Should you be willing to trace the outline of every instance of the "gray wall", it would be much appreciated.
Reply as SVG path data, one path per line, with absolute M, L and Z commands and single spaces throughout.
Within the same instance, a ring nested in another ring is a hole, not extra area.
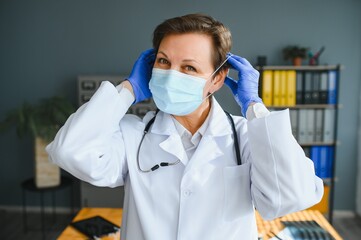
M 269 0 L 243 1 L 237 0 L 219 1 L 215 2 L 195 0 L 189 1 L 157 1 L 73 0 L 1 0 L 0 5 L 0 120 L 6 112 L 24 101 L 34 102 L 41 98 L 59 94 L 66 95 L 76 103 L 76 76 L 80 74 L 127 74 L 141 51 L 151 47 L 151 34 L 156 25 L 167 18 L 192 12 L 202 12 L 207 13 L 222 21 L 229 26 L 233 34 L 233 53 L 240 54 L 255 63 L 257 55 L 267 55 L 269 64 L 284 64 L 281 55 L 281 49 L 288 44 L 299 44 L 309 47 L 315 51 L 324 45 L 326 49 L 321 58 L 321 63 L 342 64 L 346 67 L 341 75 L 340 101 L 343 105 L 339 119 L 339 139 L 341 143 L 338 148 L 336 171 L 338 179 L 336 190 L 336 209 L 355 210 L 355 190 L 357 147 L 357 125 L 359 108 L 361 48 L 361 2 L 357 0 L 307 0 L 301 1 Z M 33 153 L 31 137 L 19 141 L 15 135 L 15 129 L 0 135 L 0 205 L 21 205 L 20 183 L 24 179 L 33 175 Z M 239 112 L 229 91 L 225 89 L 218 95 L 222 104 L 233 112 Z

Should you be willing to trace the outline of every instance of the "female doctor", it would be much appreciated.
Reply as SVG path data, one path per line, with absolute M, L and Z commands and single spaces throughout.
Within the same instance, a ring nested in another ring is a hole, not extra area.
M 139 240 L 202 239 L 257 239 L 257 230 L 255 218 L 255 208 L 267 220 L 309 207 L 319 202 L 323 194 L 323 181 L 315 176 L 313 162 L 305 154 L 292 135 L 288 110 L 273 112 L 267 110 L 258 95 L 258 84 L 259 74 L 246 59 L 229 53 L 231 46 L 231 33 L 223 24 L 208 16 L 199 14 L 192 14 L 167 20 L 155 28 L 153 39 L 153 49 L 143 52 L 136 62 L 128 79 L 116 87 L 104 81 L 89 102 L 78 109 L 67 121 L 47 148 L 51 161 L 80 179 L 95 185 L 113 187 L 125 185 L 125 195 L 121 239 Z M 212 95 L 221 88 L 224 83 L 231 89 L 244 117 L 227 115 Z M 159 111 L 148 112 L 143 119 L 125 113 L 130 106 L 152 96 Z M 238 81 L 227 77 L 228 67 L 238 70 Z

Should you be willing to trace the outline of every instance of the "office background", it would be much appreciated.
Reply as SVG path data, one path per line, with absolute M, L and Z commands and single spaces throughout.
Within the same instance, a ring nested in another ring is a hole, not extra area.
M 327 47 L 320 60 L 321 64 L 341 64 L 346 66 L 341 73 L 340 102 L 343 106 L 339 111 L 338 136 L 340 143 L 337 150 L 335 208 L 339 210 L 355 210 L 356 198 L 357 157 L 360 89 L 361 70 L 361 0 L 301 0 L 264 0 L 246 1 L 234 0 L 216 1 L 186 0 L 182 1 L 146 0 L 121 1 L 117 0 L 0 0 L 0 120 L 11 109 L 20 105 L 23 101 L 36 102 L 42 98 L 63 94 L 76 104 L 76 76 L 85 74 L 128 75 L 134 62 L 142 51 L 151 47 L 152 32 L 156 25 L 168 18 L 194 12 L 207 13 L 220 20 L 231 29 L 233 36 L 233 53 L 244 56 L 254 64 L 258 55 L 266 55 L 269 65 L 285 64 L 281 52 L 282 48 L 290 44 L 297 44 L 308 47 L 315 52 L 322 46 Z M 21 192 L 20 185 L 23 180 L 33 175 L 33 145 L 30 137 L 19 140 L 14 129 L 0 135 L 0 205 L 21 206 Z M 228 90 L 224 89 L 218 96 L 220 102 L 233 113 L 240 113 Z M 61 201 L 66 196 L 58 196 Z M 37 204 L 34 198 L 33 204 Z

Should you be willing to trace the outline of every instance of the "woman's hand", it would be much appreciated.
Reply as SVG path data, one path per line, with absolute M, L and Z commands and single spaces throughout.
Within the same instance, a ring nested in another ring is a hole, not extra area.
M 151 97 L 152 95 L 149 89 L 149 83 L 155 59 L 155 49 L 148 49 L 142 53 L 134 65 L 132 71 L 130 75 L 127 79 L 130 83 L 132 87 L 135 98 L 134 104 L 142 101 Z
M 248 108 L 251 103 L 262 102 L 261 98 L 258 95 L 259 76 L 259 72 L 255 69 L 252 66 L 246 59 L 229 53 L 227 55 L 229 65 L 234 69 L 238 71 L 238 79 L 237 81 L 227 76 L 225 80 L 225 84 L 231 89 L 237 102 L 241 107 L 242 113 L 245 118 L 246 116 L 246 112 Z

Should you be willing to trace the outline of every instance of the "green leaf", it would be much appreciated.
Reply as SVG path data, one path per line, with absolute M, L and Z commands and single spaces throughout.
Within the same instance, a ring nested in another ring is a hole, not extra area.
M 34 104 L 24 103 L 17 108 L 8 112 L 5 120 L 0 122 L 0 132 L 3 132 L 8 129 L 12 126 L 16 127 L 17 136 L 21 137 L 29 133 L 36 137 L 42 137 L 48 140 L 52 140 L 60 127 L 64 124 L 67 119 L 75 110 L 72 104 L 64 97 L 54 97 L 43 99 L 38 103 Z

